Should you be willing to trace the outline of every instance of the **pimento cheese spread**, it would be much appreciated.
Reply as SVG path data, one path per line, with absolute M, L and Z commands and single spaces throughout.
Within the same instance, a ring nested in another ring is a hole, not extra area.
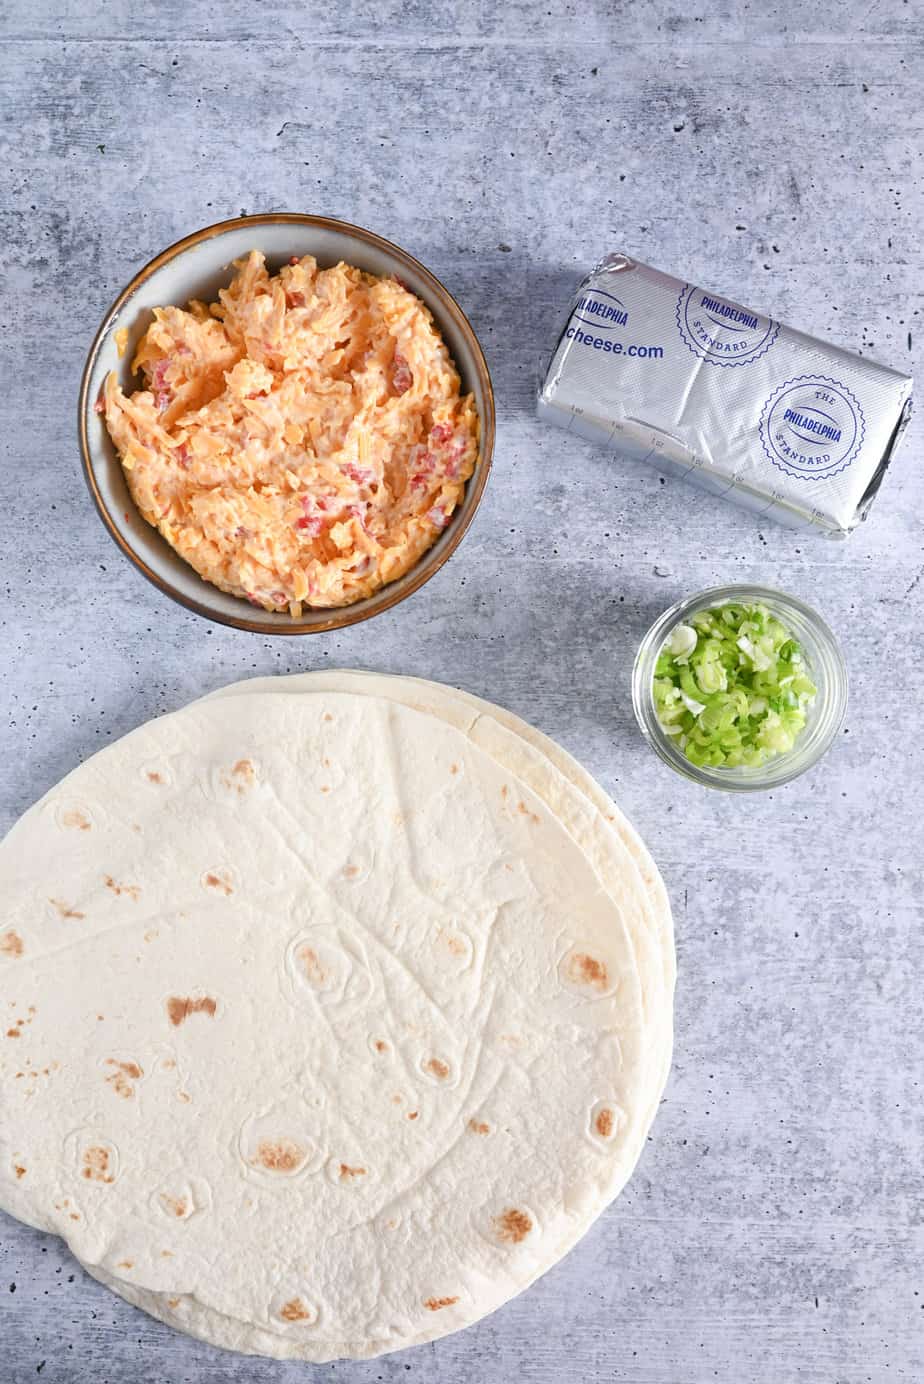
M 300 615 L 303 607 L 338 607 L 357 601 L 408 571 L 447 526 L 476 464 L 479 422 L 472 395 L 460 397 L 460 380 L 427 307 L 394 278 L 377 278 L 343 263 L 320 271 L 312 256 L 294 260 L 270 277 L 262 254 L 255 250 L 236 264 L 236 276 L 215 304 L 157 308 L 132 363 L 145 385 L 127 396 L 110 372 L 101 399 L 107 426 L 122 462 L 130 492 L 142 515 L 203 578 L 266 609 Z

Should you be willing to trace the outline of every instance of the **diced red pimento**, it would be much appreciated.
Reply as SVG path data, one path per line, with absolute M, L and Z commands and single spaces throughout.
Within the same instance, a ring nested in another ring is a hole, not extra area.
M 410 485 L 412 489 L 425 489 L 437 466 L 437 458 L 432 453 L 420 447 L 412 449 L 411 455 L 411 464 L 413 468 L 410 479 Z
M 464 438 L 456 437 L 451 446 L 447 449 L 444 467 L 445 473 L 448 478 L 455 479 L 460 471 L 462 458 L 465 453 L 467 444 Z
M 158 410 L 162 413 L 169 404 L 172 392 L 166 382 L 166 373 L 170 365 L 170 361 L 164 358 L 157 361 L 151 375 L 151 384 Z
M 177 462 L 182 469 L 188 469 L 190 457 L 189 447 L 184 442 L 176 451 L 176 458 Z
M 375 479 L 376 473 L 372 468 L 359 465 L 360 464 L 350 462 L 345 464 L 344 469 L 345 474 L 358 485 L 363 486 L 367 486 Z
M 294 255 L 290 257 L 289 264 L 292 266 L 299 265 L 300 261 L 298 256 Z
M 286 302 L 288 307 L 300 307 L 305 305 L 306 300 L 303 293 L 296 291 L 287 290 L 285 294 Z
M 103 414 L 105 411 L 105 404 L 102 398 L 98 398 L 93 406 L 94 412 L 98 414 Z
M 450 516 L 440 506 L 435 506 L 427 512 L 426 518 L 438 529 L 444 529 L 449 521 Z
M 437 445 L 441 445 L 449 440 L 453 433 L 453 429 L 451 425 L 447 423 L 443 423 L 434 426 L 430 433 L 431 440 Z
M 295 527 L 310 538 L 318 537 L 322 531 L 325 521 L 324 512 L 328 506 L 325 497 L 317 498 L 309 494 L 302 496 L 300 501 L 304 515 L 295 521 Z
M 413 375 L 406 359 L 397 351 L 394 356 L 394 371 L 392 379 L 392 386 L 396 395 L 402 395 L 410 388 L 413 382 Z

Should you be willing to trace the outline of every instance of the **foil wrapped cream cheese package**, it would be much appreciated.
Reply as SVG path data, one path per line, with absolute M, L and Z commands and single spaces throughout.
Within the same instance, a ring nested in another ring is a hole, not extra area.
M 774 518 L 833 537 L 846 537 L 867 513 L 910 415 L 911 377 L 782 325 L 774 320 L 616 253 L 605 258 L 582 283 L 539 392 L 538 415 L 561 427 L 599 441 Z

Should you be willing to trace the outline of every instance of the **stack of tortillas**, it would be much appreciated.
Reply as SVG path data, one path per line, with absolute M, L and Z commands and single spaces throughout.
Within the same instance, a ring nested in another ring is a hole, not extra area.
M 0 849 L 0 1207 L 62 1237 L 95 1277 L 158 1319 L 228 1349 L 317 1361 L 374 1355 L 449 1334 L 497 1308 L 561 1258 L 624 1185 L 638 1157 L 662 1092 L 670 1059 L 674 959 L 669 901 L 644 845 L 598 785 L 559 747 L 505 711 L 438 684 L 352 672 L 248 681 L 143 727 L 84 763 L 23 817 Z

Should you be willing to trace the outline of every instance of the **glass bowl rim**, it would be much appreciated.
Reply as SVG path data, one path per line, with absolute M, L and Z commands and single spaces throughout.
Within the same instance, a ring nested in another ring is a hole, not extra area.
M 844 721 L 848 700 L 848 673 L 840 644 L 827 622 L 813 607 L 790 593 L 759 583 L 736 583 L 710 587 L 676 601 L 653 622 L 641 640 L 632 670 L 632 701 L 636 720 L 647 743 L 677 773 L 703 786 L 730 792 L 765 791 L 788 783 L 812 767 L 828 751 Z M 758 768 L 745 767 L 726 769 L 694 765 L 677 750 L 659 724 L 652 695 L 653 667 L 668 631 L 699 610 L 736 601 L 764 602 L 792 615 L 808 628 L 822 656 L 821 671 L 817 660 L 810 659 L 811 672 L 819 687 L 819 701 L 822 697 L 821 724 L 806 732 L 809 741 L 800 747 L 798 739 L 793 749 L 770 760 Z

